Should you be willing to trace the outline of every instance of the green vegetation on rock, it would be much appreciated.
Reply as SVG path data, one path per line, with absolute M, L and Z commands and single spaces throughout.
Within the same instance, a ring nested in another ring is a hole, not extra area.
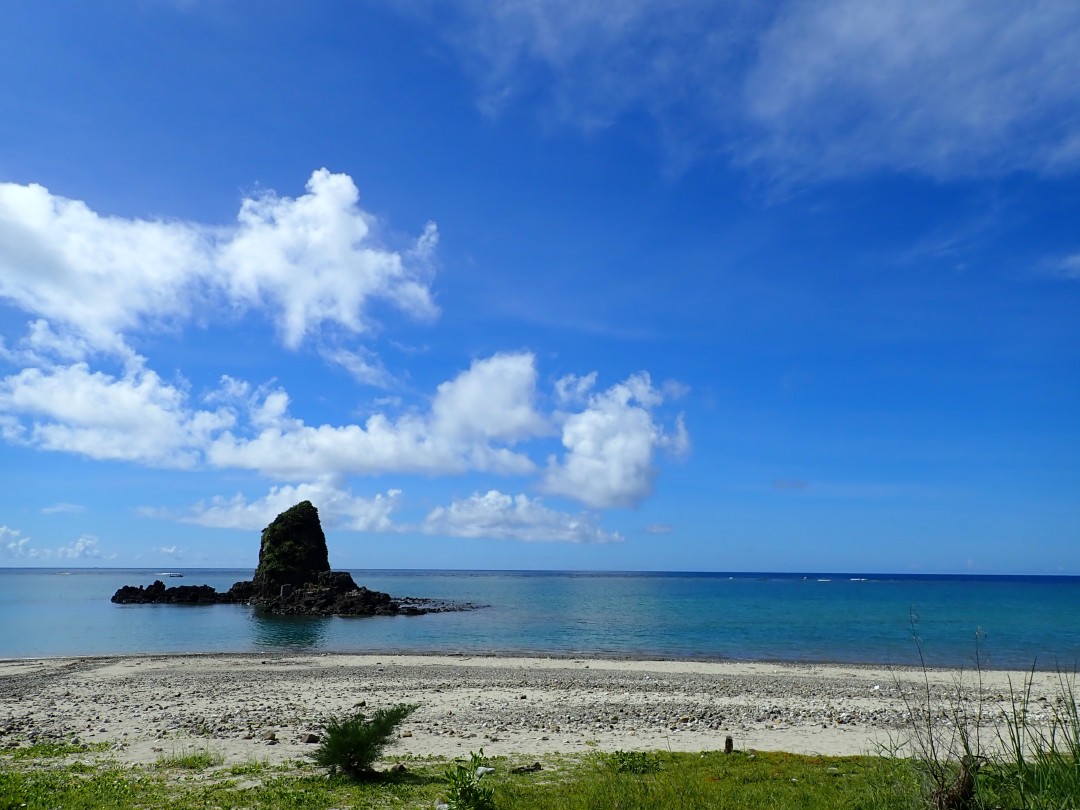
M 268 596 L 276 596 L 282 585 L 298 587 L 319 581 L 319 575 L 330 571 L 326 539 L 320 523 L 317 508 L 309 501 L 302 501 L 277 516 L 274 521 L 263 530 L 258 565 L 253 580 L 255 592 Z

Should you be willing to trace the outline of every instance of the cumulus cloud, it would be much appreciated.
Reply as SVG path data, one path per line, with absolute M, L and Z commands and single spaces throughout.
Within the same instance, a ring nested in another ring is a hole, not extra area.
M 689 451 L 689 438 L 681 416 L 676 422 L 673 432 L 668 432 L 655 418 L 654 411 L 663 401 L 663 395 L 652 386 L 649 376 L 643 373 L 590 396 L 586 409 L 566 416 L 562 426 L 562 443 L 566 451 L 561 459 L 554 456 L 549 457 L 542 484 L 543 491 L 573 498 L 595 508 L 634 505 L 651 493 L 656 470 L 655 459 L 658 452 L 665 451 L 677 456 Z
M 23 558 L 35 558 L 41 554 L 38 550 L 30 546 L 30 538 L 23 536 L 20 530 L 11 528 L 4 525 L 0 527 L 0 549 L 6 557 Z
M 186 391 L 163 382 L 158 375 L 137 363 L 130 365 L 120 377 L 90 370 L 84 362 L 48 370 L 29 368 L 0 380 L 0 413 L 14 418 L 5 429 L 5 438 L 49 450 L 73 453 L 96 459 L 131 461 L 155 466 L 189 468 L 199 463 L 201 450 L 210 440 L 212 435 L 233 423 L 235 417 L 227 410 L 190 410 Z
M 70 544 L 53 549 L 47 548 L 37 548 L 30 545 L 30 538 L 22 535 L 21 531 L 0 525 L 0 552 L 6 557 L 44 560 L 51 559 L 70 560 L 102 558 L 98 537 L 84 534 Z
M 624 114 L 651 114 L 667 147 L 678 152 L 728 153 L 737 162 L 763 166 L 772 175 L 817 179 L 877 171 L 911 171 L 941 178 L 1025 170 L 1049 173 L 1075 170 L 1080 163 L 1080 7 L 1072 2 L 948 0 L 868 3 L 857 0 L 746 2 L 632 0 L 595 4 L 558 0 L 505 3 L 459 0 L 432 13 L 479 79 L 483 106 L 494 113 L 518 99 L 546 101 L 542 114 L 587 128 L 606 125 Z M 435 3 L 414 0 L 407 8 L 433 9 Z
M 99 349 L 115 351 L 123 348 L 122 334 L 137 327 L 188 315 L 196 287 L 209 273 L 209 248 L 204 231 L 186 223 L 134 220 L 100 216 L 82 202 L 55 196 L 42 186 L 0 183 L 0 297 L 9 299 L 21 309 L 68 328 Z
M 468 370 L 452 380 L 439 385 L 432 407 L 433 433 L 466 440 L 475 438 L 513 442 L 548 432 L 546 421 L 534 408 L 536 378 L 535 357 L 530 353 L 501 353 L 489 358 L 474 361 Z
M 177 221 L 129 219 L 99 215 L 84 202 L 56 196 L 38 184 L 0 183 L 0 296 L 38 319 L 27 348 L 48 346 L 69 359 L 82 359 L 89 350 L 129 355 L 125 336 L 135 331 L 178 324 L 198 314 L 260 310 L 271 317 L 284 344 L 293 349 L 326 325 L 356 335 L 372 329 L 369 307 L 379 300 L 414 318 L 431 318 L 438 312 L 428 288 L 438 233 L 430 222 L 413 246 L 403 251 L 390 250 L 377 240 L 376 218 L 358 207 L 359 193 L 351 178 L 322 169 L 311 174 L 305 194 L 293 199 L 268 192 L 243 200 L 236 224 L 225 228 Z
M 377 412 L 361 424 L 311 425 L 291 415 L 289 394 L 279 387 L 257 387 L 227 376 L 203 399 L 205 407 L 195 407 L 185 384 L 169 385 L 136 357 L 119 376 L 90 370 L 86 363 L 23 371 L 0 379 L 0 430 L 7 441 L 102 460 L 118 460 L 158 467 L 244 469 L 281 481 L 302 482 L 292 487 L 281 487 L 275 504 L 296 495 L 305 482 L 394 473 L 456 475 L 474 471 L 530 477 L 540 471 L 528 452 L 538 442 L 560 432 L 564 455 L 550 457 L 539 485 L 546 492 L 572 498 L 592 507 L 628 506 L 650 493 L 659 451 L 680 455 L 689 447 L 681 417 L 668 429 L 655 416 L 665 396 L 651 386 L 648 374 L 638 374 L 602 392 L 591 392 L 596 374 L 557 384 L 557 399 L 574 399 L 585 405 L 580 411 L 543 414 L 537 407 L 535 356 L 525 352 L 500 354 L 474 361 L 469 368 L 436 388 L 428 413 L 410 411 L 394 419 Z M 208 505 L 202 519 L 215 525 L 260 526 L 280 508 L 240 501 Z M 342 504 L 340 513 L 359 526 L 377 527 L 385 515 L 379 509 L 350 513 Z
M 99 558 L 103 555 L 100 550 L 98 538 L 91 535 L 83 535 L 75 541 L 68 545 L 59 547 L 55 551 L 55 556 L 60 559 L 66 559 L 70 560 Z
M 520 494 L 513 496 L 492 490 L 482 494 L 477 493 L 466 499 L 453 501 L 449 507 L 438 507 L 429 513 L 421 527 L 425 533 L 473 538 L 510 539 L 529 542 L 605 543 L 622 541 L 622 535 L 603 530 L 590 515 L 565 513 L 545 507 L 539 499 Z
M 410 472 L 428 474 L 459 474 L 470 470 L 509 474 L 530 474 L 536 467 L 528 457 L 505 446 L 548 430 L 545 422 L 533 408 L 536 374 L 534 357 L 527 353 L 497 355 L 473 363 L 470 368 L 437 388 L 429 414 L 408 413 L 393 421 L 383 414 L 374 414 L 362 424 L 312 426 L 286 416 L 287 395 L 276 391 L 252 409 L 255 414 L 265 410 L 271 397 L 276 397 L 272 411 L 276 417 L 254 435 L 246 436 L 225 430 L 207 446 L 207 459 L 213 466 L 249 469 L 286 480 L 305 480 L 321 474 L 375 475 L 387 472 Z
M 328 478 L 294 486 L 275 486 L 262 498 L 250 502 L 240 493 L 229 499 L 219 497 L 197 504 L 187 515 L 179 516 L 181 521 L 208 527 L 250 530 L 260 530 L 269 524 L 277 515 L 301 501 L 310 500 L 316 507 L 326 525 L 364 532 L 388 532 L 394 529 L 391 517 L 400 502 L 401 490 L 392 489 L 369 498 L 357 497 Z
M 350 177 L 323 169 L 313 173 L 307 185 L 307 194 L 294 200 L 269 193 L 244 200 L 238 218 L 239 228 L 218 246 L 214 262 L 230 302 L 252 306 L 266 306 L 277 313 L 277 322 L 284 344 L 294 349 L 316 327 L 328 321 L 356 334 L 368 328 L 365 311 L 370 299 L 381 298 L 418 319 L 435 315 L 436 309 L 426 284 L 426 272 L 437 241 L 437 228 L 430 222 L 411 253 L 411 264 L 399 253 L 380 248 L 370 240 L 374 219 L 358 208 L 358 190 Z

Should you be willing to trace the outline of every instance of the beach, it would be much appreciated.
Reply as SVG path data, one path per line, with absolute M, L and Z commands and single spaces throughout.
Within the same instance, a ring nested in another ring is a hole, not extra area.
M 903 738 L 909 706 L 902 693 L 925 696 L 928 681 L 934 703 L 947 710 L 959 680 L 972 687 L 975 673 L 844 665 L 553 658 L 325 654 L 305 655 L 208 654 L 0 660 L 0 748 L 54 740 L 105 744 L 111 759 L 143 764 L 193 747 L 215 751 L 228 763 L 289 760 L 309 754 L 326 718 L 377 709 L 406 701 L 420 706 L 402 725 L 388 755 L 451 758 L 483 748 L 486 754 L 529 757 L 594 750 L 652 750 L 697 751 L 723 749 L 729 735 L 737 748 L 828 755 L 873 754 Z M 1011 690 L 1032 677 L 1032 721 L 1044 721 L 1061 689 L 1056 673 L 982 672 L 983 695 L 1003 707 Z

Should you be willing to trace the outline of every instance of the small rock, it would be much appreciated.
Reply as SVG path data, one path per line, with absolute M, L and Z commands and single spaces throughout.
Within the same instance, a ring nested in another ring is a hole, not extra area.
M 306 744 L 314 744 L 319 743 L 321 739 L 320 735 L 313 733 L 308 733 L 303 735 L 302 736 L 301 741 Z
M 403 738 L 411 737 L 413 736 L 411 731 L 407 730 L 401 732 L 400 736 Z
M 261 739 L 265 741 L 277 741 L 276 732 L 270 730 L 262 732 Z
M 407 772 L 406 766 L 402 763 L 398 763 L 388 768 L 389 772 L 399 774 Z
M 529 765 L 518 766 L 511 769 L 511 773 L 525 773 L 536 772 L 542 770 L 542 766 L 540 762 L 535 762 Z

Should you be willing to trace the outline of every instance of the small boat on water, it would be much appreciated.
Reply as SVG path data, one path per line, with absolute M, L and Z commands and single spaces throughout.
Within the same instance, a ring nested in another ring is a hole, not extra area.
M 160 576 L 173 577 L 183 577 L 184 575 L 178 572 L 160 572 L 156 575 Z

